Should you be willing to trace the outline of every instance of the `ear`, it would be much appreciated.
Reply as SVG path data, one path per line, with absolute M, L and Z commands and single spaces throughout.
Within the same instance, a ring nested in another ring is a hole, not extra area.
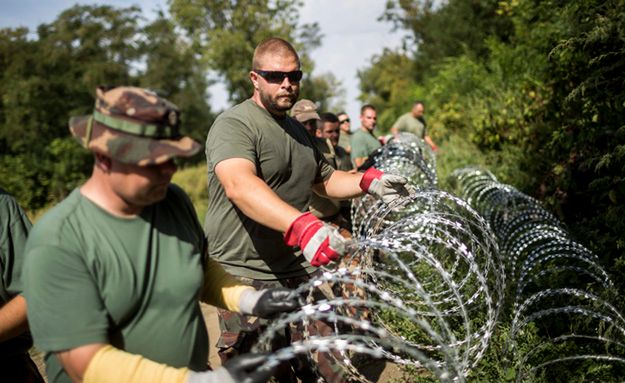
M 106 172 L 110 171 L 111 167 L 111 161 L 110 157 L 108 157 L 100 153 L 95 152 L 97 153 L 94 153 L 95 159 L 95 166 L 99 168 L 101 170 L 105 172 Z
M 250 70 L 249 75 L 250 79 L 253 84 L 254 89 L 257 90 L 259 89 L 258 78 L 258 76 L 255 72 L 251 71 Z

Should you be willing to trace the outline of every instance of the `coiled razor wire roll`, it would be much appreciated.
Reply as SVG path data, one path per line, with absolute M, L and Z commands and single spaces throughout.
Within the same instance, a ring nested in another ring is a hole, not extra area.
M 612 283 L 606 271 L 599 263 L 597 256 L 570 237 L 565 227 L 535 199 L 526 195 L 509 185 L 502 184 L 488 171 L 473 167 L 455 170 L 451 177 L 459 194 L 475 208 L 488 221 L 495 232 L 506 264 L 507 275 L 512 287 L 511 327 L 510 338 L 516 341 L 522 332 L 534 328 L 550 330 L 543 334 L 539 344 L 524 352 L 518 347 L 512 347 L 513 356 L 517 362 L 517 381 L 522 381 L 533 376 L 548 374 L 547 367 L 566 362 L 567 368 L 588 367 L 582 362 L 591 361 L 612 365 L 615 381 L 620 381 L 625 370 L 625 321 L 622 315 L 611 302 Z
M 483 356 L 493 333 L 503 298 L 505 275 L 495 236 L 484 219 L 464 201 L 448 193 L 434 189 L 436 178 L 432 165 L 422 154 L 430 149 L 422 142 L 410 135 L 402 135 L 400 140 L 393 140 L 376 154 L 376 167 L 407 177 L 415 190 L 411 195 L 389 206 L 365 196 L 354 203 L 355 238 L 340 265 L 325 269 L 322 274 L 299 286 L 296 292 L 304 305 L 302 309 L 273 321 L 259 339 L 256 350 L 269 350 L 272 339 L 294 324 L 305 326 L 316 320 L 323 320 L 331 329 L 323 334 L 304 333 L 304 339 L 272 353 L 267 363 L 271 365 L 316 351 L 322 351 L 343 369 L 343 376 L 355 381 L 369 381 L 360 368 L 374 359 L 384 359 L 426 371 L 441 381 L 462 381 Z

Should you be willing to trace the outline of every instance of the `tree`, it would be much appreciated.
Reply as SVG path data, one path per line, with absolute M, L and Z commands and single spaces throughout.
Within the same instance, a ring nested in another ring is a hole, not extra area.
M 154 90 L 162 96 L 174 102 L 182 111 L 181 133 L 188 135 L 200 142 L 204 141 L 208 129 L 214 120 L 214 116 L 208 103 L 209 97 L 207 90 L 209 83 L 199 55 L 195 53 L 190 42 L 177 32 L 173 23 L 160 12 L 159 17 L 144 28 L 141 46 L 141 51 L 144 55 L 142 59 L 146 67 L 144 72 L 140 75 L 139 80 L 140 85 Z M 197 157 L 203 158 L 203 153 L 198 153 Z M 195 158 L 195 162 L 199 159 Z
M 415 74 L 418 80 L 423 79 L 431 69 L 443 59 L 447 57 L 456 57 L 466 53 L 481 58 L 487 57 L 489 51 L 486 42 L 487 38 L 495 37 L 502 41 L 508 41 L 513 31 L 513 26 L 510 19 L 497 13 L 502 2 L 497 0 L 450 0 L 437 7 L 434 0 L 387 0 L 386 9 L 380 19 L 393 23 L 394 27 L 410 31 L 413 35 L 403 44 L 413 52 L 415 60 Z
M 200 58 L 177 33 L 173 25 L 162 16 L 144 27 L 140 25 L 142 18 L 138 7 L 116 8 L 108 6 L 76 6 L 63 11 L 52 23 L 39 25 L 36 39 L 27 39 L 27 29 L 0 29 L 0 140 L 0 178 L 4 187 L 15 195 L 22 205 L 32 209 L 41 207 L 49 201 L 61 199 L 89 174 L 91 166 L 90 154 L 79 146 L 70 136 L 67 124 L 70 117 L 91 113 L 94 103 L 94 89 L 99 85 L 138 85 L 158 89 L 180 106 L 184 113 L 183 132 L 203 141 L 205 133 L 213 118 L 207 102 L 207 81 L 200 63 Z
M 231 101 L 237 103 L 249 97 L 252 92 L 248 74 L 251 69 L 251 61 L 256 45 L 268 37 L 277 36 L 290 41 L 298 51 L 305 76 L 303 80 L 303 92 L 309 96 L 320 97 L 313 100 L 323 105 L 328 103 L 327 99 L 340 95 L 336 80 L 327 75 L 316 77 L 312 75 L 314 64 L 309 53 L 322 42 L 318 24 L 299 24 L 299 9 L 302 5 L 302 0 L 237 0 L 233 1 L 221 0 L 214 1 L 170 0 L 170 11 L 176 22 L 187 34 L 194 44 L 196 51 L 202 55 L 208 69 L 215 71 L 225 83 Z

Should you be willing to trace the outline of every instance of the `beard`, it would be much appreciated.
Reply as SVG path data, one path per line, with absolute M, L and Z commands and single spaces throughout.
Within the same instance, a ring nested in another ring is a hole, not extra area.
M 294 88 L 293 92 L 282 92 L 274 96 L 268 93 L 260 92 L 260 99 L 263 105 L 270 113 L 277 114 L 283 114 L 287 111 L 290 110 L 296 101 L 299 95 L 299 90 Z

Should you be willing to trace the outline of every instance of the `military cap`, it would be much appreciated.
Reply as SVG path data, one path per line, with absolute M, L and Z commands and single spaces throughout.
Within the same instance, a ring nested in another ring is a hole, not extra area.
M 320 120 L 320 116 L 317 112 L 317 107 L 313 101 L 306 99 L 302 99 L 295 103 L 292 109 L 292 117 L 298 121 L 302 123 L 306 121 L 313 120 Z
M 124 163 L 136 164 L 141 166 L 164 163 L 174 157 L 188 157 L 197 153 L 201 147 L 196 141 L 179 133 L 180 112 L 177 106 L 147 89 L 123 86 L 108 90 L 102 87 L 96 88 L 96 101 L 93 113 L 85 116 L 72 117 L 69 122 L 69 128 L 74 137 L 85 147 L 92 151 L 97 152 Z

